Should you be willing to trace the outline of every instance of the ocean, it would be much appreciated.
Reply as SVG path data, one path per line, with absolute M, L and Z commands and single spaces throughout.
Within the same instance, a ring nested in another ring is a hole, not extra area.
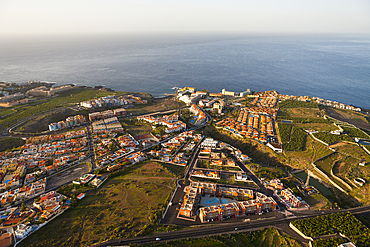
M 282 94 L 315 96 L 369 109 L 370 105 L 370 35 L 177 35 L 173 34 L 161 35 L 147 35 L 132 34 L 128 35 L 96 35 L 52 37 L 22 37 L 2 38 L 0 42 L 0 81 L 23 83 L 32 80 L 55 82 L 62 84 L 70 83 L 90 86 L 103 85 L 118 91 L 146 91 L 158 98 L 165 93 L 174 93 L 173 87 L 193 86 L 199 90 L 206 89 L 212 92 L 219 92 L 223 89 L 240 92 L 249 89 L 253 91 L 275 90 Z

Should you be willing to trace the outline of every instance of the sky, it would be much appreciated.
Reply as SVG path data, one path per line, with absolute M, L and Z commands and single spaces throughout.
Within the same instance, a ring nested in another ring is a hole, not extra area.
M 0 35 L 37 34 L 110 33 L 158 33 L 162 32 L 171 33 L 175 32 L 186 33 L 253 33 L 257 32 L 290 33 L 370 33 L 370 0 L 0 0 Z

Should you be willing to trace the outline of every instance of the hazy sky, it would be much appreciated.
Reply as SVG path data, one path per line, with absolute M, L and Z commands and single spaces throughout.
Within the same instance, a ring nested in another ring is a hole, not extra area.
M 137 32 L 320 32 L 343 33 L 370 33 L 370 0 L 0 0 L 0 35 L 17 34 L 70 33 Z

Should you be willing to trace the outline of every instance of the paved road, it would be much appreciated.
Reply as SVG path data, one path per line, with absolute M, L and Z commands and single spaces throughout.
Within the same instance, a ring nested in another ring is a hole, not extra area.
M 89 153 L 91 166 L 91 170 L 90 172 L 94 171 L 97 167 L 96 162 L 94 150 L 94 144 L 91 132 L 91 122 L 88 122 L 87 126 L 86 127 L 87 132 L 88 146 Z
M 74 180 L 80 177 L 84 174 L 89 172 L 89 169 L 87 165 L 80 165 L 76 167 L 66 171 L 60 174 L 62 175 L 58 176 L 54 176 L 48 179 L 47 182 L 46 190 L 50 190 L 54 188 L 56 188 L 67 183 L 69 183 Z
M 232 233 L 236 232 L 234 228 L 238 228 L 237 232 L 249 231 L 263 228 L 272 227 L 276 227 L 288 230 L 287 225 L 292 221 L 298 219 L 311 218 L 316 216 L 321 215 L 331 214 L 335 212 L 346 212 L 348 211 L 355 214 L 359 213 L 368 212 L 370 211 L 370 206 L 361 207 L 350 209 L 327 211 L 322 212 L 316 211 L 315 213 L 305 214 L 298 216 L 291 217 L 287 218 L 270 218 L 258 220 L 254 220 L 247 222 L 226 223 L 207 227 L 203 227 L 199 228 L 182 230 L 141 237 L 127 239 L 123 239 L 111 240 L 104 243 L 93 245 L 94 247 L 107 246 L 111 246 L 127 244 L 139 243 L 148 243 L 158 241 L 156 238 L 160 238 L 160 241 L 164 241 L 180 239 L 203 237 L 208 236 L 221 234 L 228 233 Z M 304 239 L 300 238 L 301 242 L 305 242 Z

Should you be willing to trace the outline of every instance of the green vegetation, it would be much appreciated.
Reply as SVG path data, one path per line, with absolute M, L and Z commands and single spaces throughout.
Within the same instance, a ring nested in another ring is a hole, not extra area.
M 103 186 L 97 189 L 82 186 L 68 192 L 75 195 L 80 192 L 80 188 L 85 188 L 86 197 L 77 203 L 77 205 L 71 208 L 23 241 L 19 246 L 88 246 L 111 239 L 134 237 L 140 235 L 147 235 L 154 231 L 160 231 L 168 228 L 157 224 L 159 217 L 165 209 L 165 205 L 170 197 L 170 193 L 174 187 L 174 178 L 169 174 L 155 162 L 147 162 L 117 173 L 115 177 L 109 178 Z
M 281 140 L 282 143 L 288 143 L 290 140 L 290 135 L 292 127 L 292 125 L 290 124 L 278 123 L 279 133 Z
M 322 119 L 303 118 L 293 117 L 287 117 L 280 115 L 278 115 L 278 120 L 292 120 L 294 124 L 295 123 L 302 123 L 300 124 L 309 123 L 328 123 L 328 120 Z
M 302 130 L 295 127 L 293 127 L 292 130 L 291 137 L 289 143 L 283 143 L 283 149 L 286 151 L 304 151 L 305 146 L 307 138 L 307 134 L 303 131 Z
M 15 113 L 15 110 L 14 109 L 10 109 L 4 108 L 6 109 L 1 109 L 0 114 L 0 118 L 4 117 L 3 116 Z
M 292 220 L 292 224 L 297 228 L 304 234 L 311 237 L 317 237 L 329 234 L 333 234 L 333 228 L 339 232 L 349 237 L 357 236 L 361 236 L 370 240 L 370 230 L 351 214 L 349 213 L 337 213 L 323 216 L 319 216 L 315 218 L 301 219 L 293 221 Z
M 342 159 L 335 161 L 333 167 L 333 173 L 336 175 L 345 179 L 346 176 L 349 172 L 349 170 L 353 164 L 356 166 L 358 166 L 359 161 L 356 159 L 350 156 L 347 156 Z
M 287 236 L 282 232 L 276 229 L 272 228 L 265 229 L 249 232 L 233 234 L 229 234 L 213 236 L 206 237 L 204 238 L 188 239 L 172 241 L 169 241 L 165 243 L 152 243 L 142 246 L 158 246 L 169 247 L 173 246 L 180 247 L 194 246 L 195 247 L 216 246 L 224 247 L 222 246 L 245 247 L 243 246 L 252 247 L 278 247 L 282 246 L 287 247 L 301 247 L 302 245 L 296 240 L 291 237 Z
M 347 243 L 348 241 L 348 240 L 343 238 L 337 237 L 333 237 L 329 239 L 319 239 L 312 242 L 312 247 L 329 247 L 338 246 L 344 243 Z
M 291 178 L 285 178 L 281 180 L 281 181 L 284 185 L 285 186 L 291 189 L 295 195 L 302 197 L 303 197 L 303 195 L 298 189 L 296 185 L 298 184 L 298 182 Z
M 304 151 L 307 138 L 307 136 L 305 132 L 298 128 L 290 124 L 278 123 L 279 133 L 281 140 L 283 144 L 283 149 L 286 151 Z
M 285 174 L 280 168 L 270 167 L 268 167 L 256 165 L 250 165 L 254 168 L 253 170 L 256 175 L 261 178 L 266 178 L 264 179 L 270 180 L 276 178 L 282 178 L 286 175 Z
M 330 132 L 321 132 L 313 134 L 315 137 L 328 144 L 329 144 L 340 141 L 344 141 L 353 142 L 353 140 L 347 135 L 342 134 L 340 135 L 331 134 Z
M 318 108 L 318 104 L 314 102 L 308 102 L 293 100 L 286 100 L 281 102 L 280 102 L 278 106 L 281 108 Z
M 344 133 L 349 135 L 349 136 L 353 138 L 357 137 L 358 138 L 362 138 L 366 139 L 370 138 L 369 135 L 368 135 L 361 130 L 357 128 L 342 127 L 344 131 Z
M 25 144 L 25 141 L 23 139 L 15 137 L 3 137 L 5 138 L 0 138 L 0 151 L 4 151 L 19 147 Z

